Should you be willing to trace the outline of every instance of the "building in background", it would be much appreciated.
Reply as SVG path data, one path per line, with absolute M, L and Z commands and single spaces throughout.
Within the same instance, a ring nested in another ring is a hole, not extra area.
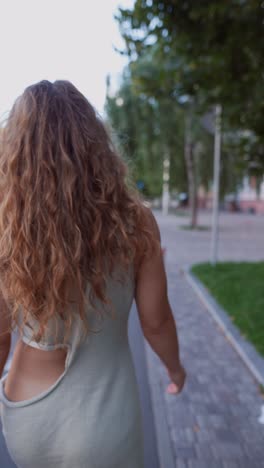
M 259 213 L 264 214 L 264 176 L 260 184 L 257 183 L 257 178 L 254 176 L 246 176 L 243 180 L 243 184 L 240 190 L 237 195 L 237 200 L 240 210 L 244 212 Z

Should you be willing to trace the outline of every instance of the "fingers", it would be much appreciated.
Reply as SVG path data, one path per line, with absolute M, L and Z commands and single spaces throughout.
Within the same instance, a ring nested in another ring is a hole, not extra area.
M 179 389 L 176 384 L 172 383 L 170 383 L 167 387 L 166 391 L 167 391 L 168 394 L 177 394 L 179 391 Z
M 179 394 L 182 390 L 185 384 L 186 376 L 185 368 L 181 367 L 178 372 L 171 373 L 167 370 L 168 371 L 168 375 L 171 381 L 168 385 L 165 391 L 169 394 Z

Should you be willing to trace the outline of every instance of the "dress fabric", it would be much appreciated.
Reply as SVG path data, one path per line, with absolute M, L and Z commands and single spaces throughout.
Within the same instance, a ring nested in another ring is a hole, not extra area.
M 18 468 L 144 468 L 142 419 L 137 382 L 129 344 L 127 331 L 128 319 L 134 295 L 134 275 L 132 266 L 125 278 L 125 284 L 121 283 L 116 276 L 107 278 L 106 290 L 113 303 L 114 317 L 106 313 L 103 317 L 97 312 L 107 307 L 97 299 L 95 303 L 97 307 L 87 306 L 88 321 L 92 329 L 100 332 L 89 334 L 80 345 L 78 341 L 83 329 L 78 314 L 74 320 L 67 348 L 67 355 L 64 371 L 48 389 L 29 399 L 16 402 L 9 400 L 5 395 L 4 384 L 7 374 L 0 381 L 0 400 L 2 404 L 2 421 L 3 433 L 10 456 Z M 23 333 L 23 341 L 40 349 L 54 350 L 55 346 L 48 337 L 40 343 L 33 342 L 30 335 L 31 329 L 25 327 Z

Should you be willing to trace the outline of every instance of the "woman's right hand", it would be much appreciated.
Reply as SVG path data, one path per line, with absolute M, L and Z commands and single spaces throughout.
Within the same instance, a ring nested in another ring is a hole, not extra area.
M 168 370 L 167 369 L 168 373 L 170 380 L 171 378 L 171 382 L 167 387 L 167 393 L 172 394 L 179 394 L 182 390 L 184 386 L 186 378 L 186 373 L 184 368 L 180 365 L 178 369 L 177 370 L 172 372 Z

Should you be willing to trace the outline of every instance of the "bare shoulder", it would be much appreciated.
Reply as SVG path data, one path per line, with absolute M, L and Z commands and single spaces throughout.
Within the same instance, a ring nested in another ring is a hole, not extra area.
M 141 228 L 148 237 L 148 247 L 144 248 L 141 243 L 141 249 L 139 254 L 138 254 L 135 271 L 135 280 L 137 285 L 139 280 L 145 272 L 153 267 L 157 267 L 157 260 L 160 265 L 160 259 L 162 251 L 161 248 L 161 239 L 159 227 L 155 217 L 151 209 L 145 205 L 142 205 L 141 218 Z
M 152 252 L 147 254 L 143 254 L 138 271 L 138 280 L 148 279 L 156 274 L 156 277 L 161 274 L 162 277 L 164 273 L 163 270 L 164 265 L 161 244 L 161 239 L 160 230 L 156 219 L 153 213 L 150 208 L 144 206 L 144 210 L 145 216 L 144 218 L 145 228 L 149 233 L 152 239 Z
M 145 219 L 146 227 L 153 233 L 155 237 L 159 242 L 161 241 L 160 230 L 157 222 L 152 210 L 145 205 L 143 205 L 143 210 L 145 214 Z

